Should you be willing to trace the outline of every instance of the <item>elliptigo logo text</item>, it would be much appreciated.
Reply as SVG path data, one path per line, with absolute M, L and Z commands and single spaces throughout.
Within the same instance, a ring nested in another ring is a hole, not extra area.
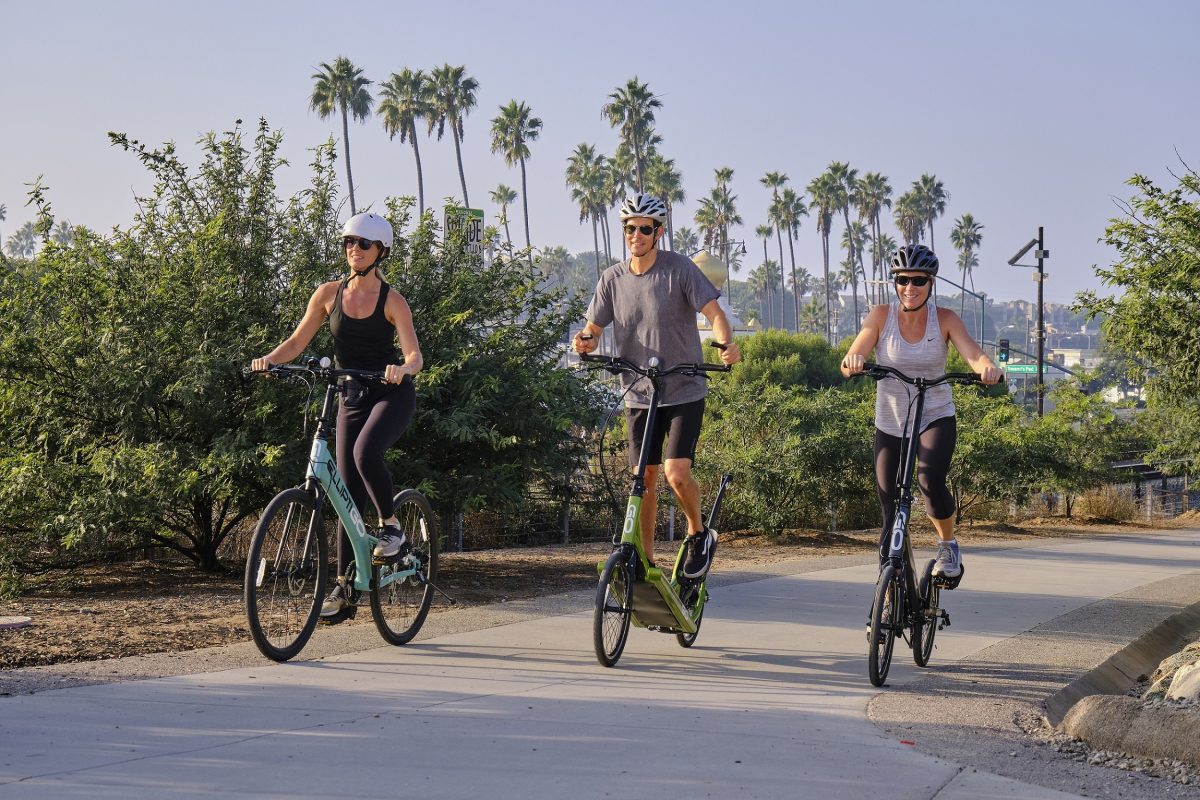
M 635 526 L 637 515 L 637 509 L 634 504 L 631 503 L 627 508 L 627 512 L 624 523 L 623 530 L 623 535 L 627 536 L 632 534 Z
M 328 485 L 332 487 L 343 501 L 349 512 L 357 533 L 361 534 L 365 532 L 365 527 L 358 509 L 352 498 L 348 489 L 341 480 L 332 460 L 328 460 L 324 462 L 326 468 Z

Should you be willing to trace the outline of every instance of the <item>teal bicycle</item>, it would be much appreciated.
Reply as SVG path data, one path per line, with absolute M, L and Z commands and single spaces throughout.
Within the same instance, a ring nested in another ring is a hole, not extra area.
M 715 364 L 682 364 L 662 370 L 657 358 L 651 358 L 646 368 L 617 357 L 584 354 L 579 357 L 585 364 L 617 374 L 630 372 L 648 379 L 653 386 L 638 463 L 626 509 L 621 536 L 610 556 L 597 566 L 600 577 L 595 600 L 593 627 L 594 650 L 598 660 L 605 667 L 614 667 L 623 652 L 631 625 L 674 635 L 681 646 L 690 648 L 696 641 L 708 597 L 707 575 L 692 579 L 684 577 L 682 569 L 687 540 L 681 544 L 670 574 L 651 565 L 643 548 L 640 525 L 640 511 L 646 487 L 644 479 L 648 458 L 648 440 L 654 428 L 663 378 L 672 374 L 694 375 L 730 371 L 730 366 Z M 711 511 L 704 521 L 705 528 L 715 527 L 721 501 L 731 476 L 727 474 L 722 477 Z
M 368 595 L 375 624 L 383 639 L 393 645 L 404 645 L 418 633 L 427 615 L 434 595 L 438 553 L 435 516 L 428 500 L 414 488 L 401 491 L 394 496 L 394 511 L 412 546 L 410 551 L 385 560 L 371 555 L 378 538 L 368 532 L 329 449 L 336 413 L 336 398 L 346 392 L 346 379 L 382 381 L 383 372 L 331 368 L 329 358 L 307 358 L 302 366 L 274 365 L 261 373 L 302 382 L 309 387 L 309 407 L 317 382 L 325 383 L 325 394 L 312 441 L 304 485 L 282 491 L 270 501 L 256 527 L 248 551 L 245 574 L 245 605 L 250 632 L 258 649 L 271 660 L 285 661 L 295 657 L 309 640 L 317 624 L 327 584 L 330 538 L 324 519 L 327 502 L 348 534 L 354 557 L 341 581 L 352 603 L 346 615 L 354 616 L 360 596 Z

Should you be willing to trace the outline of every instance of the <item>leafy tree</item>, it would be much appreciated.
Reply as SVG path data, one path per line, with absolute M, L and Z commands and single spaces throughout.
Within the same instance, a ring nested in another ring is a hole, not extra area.
M 988 396 L 975 387 L 954 387 L 954 398 L 957 414 L 957 441 L 950 469 L 949 484 L 957 506 L 956 521 L 961 521 L 970 508 L 983 502 L 1001 500 L 1022 503 L 1031 487 L 1043 477 L 1043 453 L 1022 412 L 1008 398 Z
M 500 108 L 500 114 L 492 120 L 492 152 L 502 154 L 508 167 L 518 163 L 521 171 L 523 213 L 526 238 L 526 247 L 529 252 L 529 262 L 532 270 L 532 248 L 529 223 L 526 172 L 526 162 L 530 156 L 528 143 L 537 139 L 541 132 L 542 122 L 539 118 L 532 117 L 530 108 L 524 103 L 512 100 L 509 104 Z
M 392 139 L 398 134 L 402 144 L 406 141 L 411 142 L 416 166 L 418 193 L 418 216 L 424 216 L 425 208 L 423 174 L 416 132 L 417 122 L 424 119 L 431 133 L 434 123 L 433 88 L 430 80 L 423 71 L 405 68 L 400 74 L 394 73 L 381 87 L 381 101 L 376 111 L 383 119 L 384 128 Z
M 340 113 L 343 130 L 343 140 L 346 164 L 347 186 L 352 214 L 357 214 L 351 168 L 348 126 L 348 117 L 353 116 L 356 120 L 364 121 L 369 117 L 373 100 L 367 88 L 371 83 L 347 57 L 339 56 L 332 65 L 323 62 L 319 66 L 319 71 L 311 76 L 315 84 L 310 100 L 310 106 L 322 119 L 326 119 L 336 111 Z
M 462 164 L 461 147 L 465 132 L 464 123 L 465 116 L 476 106 L 476 93 L 479 87 L 478 81 L 465 73 L 465 66 L 452 66 L 448 63 L 432 71 L 431 79 L 433 84 L 433 115 L 430 119 L 430 132 L 436 125 L 437 139 L 441 140 L 448 126 L 454 142 L 464 206 L 470 207 L 470 203 Z
M 811 334 L 796 334 L 775 330 L 766 330 L 752 336 L 738 339 L 744 359 L 732 369 L 730 384 L 736 388 L 745 388 L 762 383 L 774 383 L 786 387 L 798 387 L 812 390 L 844 385 L 839 369 L 842 354 L 824 341 L 822 337 Z
M 1200 176 L 1188 167 L 1174 188 L 1164 189 L 1140 174 L 1127 181 L 1138 193 L 1126 206 L 1124 215 L 1110 220 L 1103 240 L 1117 251 L 1117 259 L 1111 266 L 1095 268 L 1104 285 L 1119 290 L 1105 296 L 1090 290 L 1079 293 L 1074 308 L 1091 318 L 1100 317 L 1106 344 L 1129 357 L 1134 378 L 1145 381 L 1151 402 L 1186 407 L 1200 394 L 1200 336 L 1200 305 L 1195 301 L 1200 294 Z

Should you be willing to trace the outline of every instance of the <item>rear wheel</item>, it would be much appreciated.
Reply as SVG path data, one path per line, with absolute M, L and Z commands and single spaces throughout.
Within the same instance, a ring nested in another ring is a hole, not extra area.
M 940 592 L 931 574 L 936 560 L 930 559 L 923 569 L 919 584 L 918 591 L 921 602 L 912 636 L 912 644 L 914 661 L 918 666 L 927 667 L 934 645 L 934 638 L 937 630 L 938 618 L 934 615 L 938 608 Z
M 381 564 L 373 564 L 370 601 L 375 624 L 383 639 L 392 645 L 402 645 L 410 641 L 419 631 L 429 611 L 434 590 L 432 584 L 436 577 L 437 559 L 437 528 L 432 508 L 427 499 L 415 489 L 406 489 L 395 496 L 394 505 L 401 529 L 405 532 L 411 551 L 407 556 Z M 412 574 L 383 586 L 383 582 L 393 575 L 410 571 Z
M 883 685 L 889 671 L 896 634 L 897 621 L 901 612 L 899 605 L 900 594 L 899 579 L 894 566 L 889 564 L 882 569 L 878 578 L 870 622 L 868 663 L 870 680 L 873 686 L 879 687 Z
M 298 654 L 310 637 L 316 625 L 322 602 L 326 578 L 327 544 L 323 522 L 312 495 L 295 487 L 280 493 L 267 506 L 254 532 L 247 557 L 244 592 L 248 625 L 255 644 L 264 655 L 276 661 L 286 661 Z
M 631 621 L 634 577 L 628 556 L 620 550 L 611 554 L 602 572 L 597 589 L 594 614 L 594 649 L 599 662 L 607 668 L 616 665 L 625 645 Z

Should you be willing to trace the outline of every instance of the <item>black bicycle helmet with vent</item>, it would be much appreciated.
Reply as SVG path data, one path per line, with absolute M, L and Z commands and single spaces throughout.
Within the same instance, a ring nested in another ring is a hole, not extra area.
M 923 272 L 933 276 L 937 274 L 939 267 L 939 260 L 932 250 L 921 244 L 907 244 L 898 249 L 891 258 L 891 272 Z

